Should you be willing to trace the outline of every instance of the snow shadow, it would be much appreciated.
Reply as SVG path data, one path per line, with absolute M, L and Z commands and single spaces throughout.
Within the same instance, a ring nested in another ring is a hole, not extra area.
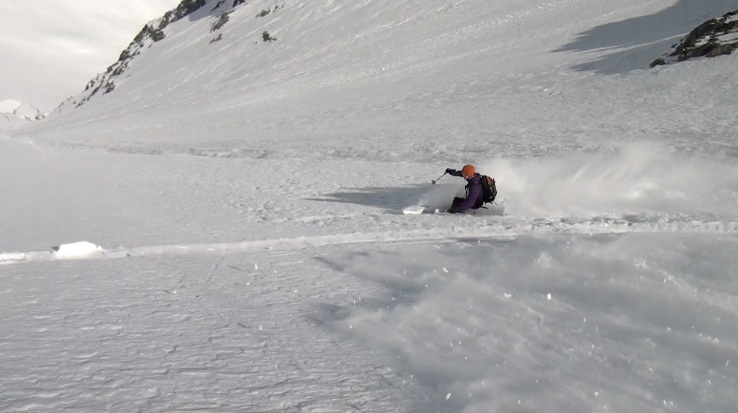
M 421 205 L 433 207 L 449 206 L 453 198 L 463 186 L 457 185 L 436 185 L 426 184 L 395 187 L 375 187 L 359 188 L 338 192 L 327 193 L 321 198 L 306 198 L 312 201 L 346 203 L 361 205 L 379 208 L 392 212 L 401 213 L 403 208 L 412 205 Z
M 197 7 L 197 5 L 189 5 L 181 3 L 171 10 L 178 10 L 187 14 L 183 17 L 192 22 L 200 20 L 204 18 L 214 18 L 221 15 L 221 14 L 235 9 L 235 7 L 229 7 L 234 3 L 230 3 L 220 0 L 206 0 L 201 7 Z
M 652 61 L 670 51 L 671 46 L 695 27 L 705 21 L 720 16 L 736 8 L 735 1 L 719 0 L 680 0 L 674 5 L 654 14 L 632 18 L 595 27 L 579 34 L 574 40 L 553 52 L 588 52 L 606 50 L 613 51 L 592 61 L 574 66 L 575 71 L 590 71 L 602 74 L 618 74 L 640 69 L 647 69 Z

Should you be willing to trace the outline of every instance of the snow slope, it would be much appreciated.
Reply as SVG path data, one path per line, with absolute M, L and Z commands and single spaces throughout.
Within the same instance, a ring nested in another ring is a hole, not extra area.
M 215 16 L 184 19 L 167 26 L 166 36 L 135 59 L 112 93 L 0 137 L 0 217 L 0 297 L 7 309 L 0 326 L 0 410 L 152 411 L 477 412 L 732 411 L 738 399 L 737 292 L 738 177 L 734 88 L 737 61 L 732 55 L 648 70 L 648 64 L 696 24 L 727 11 L 728 1 L 458 1 L 368 2 L 283 3 L 257 0 L 235 7 L 226 26 L 212 33 Z M 461 179 L 446 176 L 431 186 L 444 169 L 470 162 L 496 178 L 506 216 L 402 215 L 402 207 L 420 202 L 443 208 L 463 187 Z M 64 258 L 50 248 L 85 240 L 103 248 Z M 268 44 L 260 40 L 265 29 L 278 39 Z M 261 9 L 280 9 L 257 19 Z

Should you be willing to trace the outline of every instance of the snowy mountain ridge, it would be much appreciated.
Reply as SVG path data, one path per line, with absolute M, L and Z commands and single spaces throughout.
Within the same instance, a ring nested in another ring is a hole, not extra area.
M 6 122 L 27 121 L 32 121 L 44 118 L 44 116 L 39 109 L 29 104 L 25 104 L 12 99 L 7 99 L 0 102 L 0 115 Z
M 71 97 L 64 101 L 54 112 L 63 112 L 69 107 L 77 107 L 85 103 L 98 93 L 103 94 L 112 92 L 115 88 L 115 80 L 126 72 L 131 61 L 145 49 L 152 46 L 156 42 L 164 39 L 165 35 L 163 31 L 168 25 L 201 9 L 207 4 L 207 0 L 183 0 L 176 8 L 165 13 L 163 17 L 155 19 L 148 23 L 144 27 L 136 36 L 128 47 L 120 55 L 118 61 L 108 67 L 106 71 L 97 75 L 94 79 L 90 80 L 81 95 Z M 219 1 L 215 9 L 219 8 L 223 1 Z M 234 6 L 239 3 L 235 0 Z

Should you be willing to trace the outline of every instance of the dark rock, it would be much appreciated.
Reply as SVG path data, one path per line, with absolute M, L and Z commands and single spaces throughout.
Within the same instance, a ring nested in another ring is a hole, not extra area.
M 218 20 L 213 24 L 211 28 L 211 32 L 213 32 L 223 27 L 230 19 L 230 13 L 227 12 L 222 14 Z
M 225 3 L 225 0 L 219 0 L 218 2 L 211 11 L 212 12 L 216 10 L 222 5 Z
M 738 46 L 738 10 L 727 13 L 721 17 L 708 20 L 698 26 L 691 31 L 678 43 L 672 46 L 675 50 L 661 58 L 655 60 L 649 65 L 652 67 L 686 60 L 699 57 L 704 57 L 708 58 L 731 54 Z
M 658 66 L 665 65 L 666 63 L 666 61 L 662 58 L 658 58 L 651 63 L 649 67 L 652 68 Z
M 265 42 L 269 41 L 268 42 L 276 41 L 277 39 L 277 38 L 272 36 L 268 31 L 264 31 L 262 34 L 263 41 Z

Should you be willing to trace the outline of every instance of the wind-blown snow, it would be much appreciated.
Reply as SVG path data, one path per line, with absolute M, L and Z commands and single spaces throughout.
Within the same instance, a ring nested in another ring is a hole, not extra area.
M 213 44 L 212 18 L 184 19 L 167 27 L 167 37 L 138 56 L 112 93 L 0 137 L 0 265 L 0 299 L 4 304 L 0 341 L 0 410 L 151 411 L 476 412 L 733 411 L 738 399 L 738 257 L 738 182 L 735 98 L 737 60 L 730 56 L 647 70 L 648 64 L 696 24 L 729 11 L 725 1 L 469 1 L 461 3 L 377 0 L 370 2 L 287 3 L 263 18 L 255 15 L 277 3 L 255 0 L 237 7 Z M 506 216 L 429 214 L 403 216 L 402 207 L 420 203 L 444 209 L 463 188 L 462 179 L 440 174 L 469 162 L 496 179 Z M 61 261 L 51 248 L 84 240 L 102 249 Z M 279 39 L 271 44 L 260 41 L 265 29 Z

